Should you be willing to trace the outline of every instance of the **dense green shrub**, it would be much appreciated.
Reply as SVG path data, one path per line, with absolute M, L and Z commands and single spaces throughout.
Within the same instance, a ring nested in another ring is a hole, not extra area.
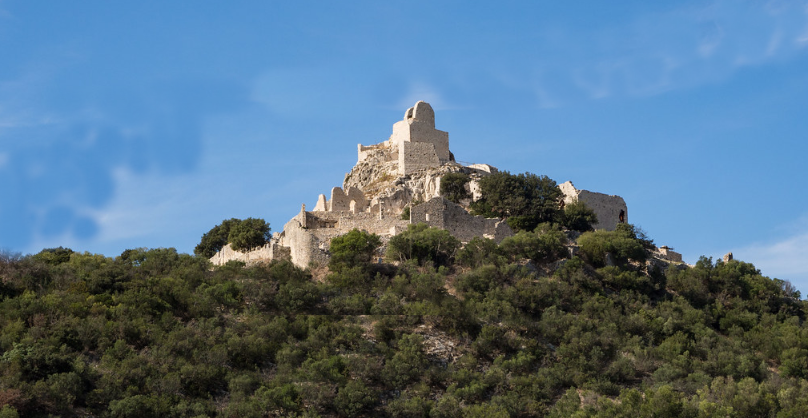
M 560 226 L 542 225 L 532 233 L 523 231 L 501 245 L 478 237 L 460 250 L 441 231 L 413 225 L 396 251 L 396 264 L 372 263 L 375 237 L 357 230 L 333 242 L 334 268 L 325 278 L 284 261 L 247 266 L 240 261 L 212 267 L 206 259 L 179 253 L 173 248 L 127 250 L 117 257 L 55 249 L 32 256 L 0 256 L 0 416 L 238 416 L 250 417 L 273 416 L 584 416 L 802 416 L 808 405 L 808 325 L 805 321 L 806 304 L 789 283 L 764 277 L 751 263 L 703 258 L 693 267 L 671 263 L 664 274 L 649 272 L 641 262 L 652 241 L 630 224 L 608 234 L 583 233 L 580 256 L 545 264 L 525 263 L 523 259 L 548 260 L 545 249 L 564 247 Z M 615 265 L 595 267 L 598 256 L 609 252 Z M 454 252 L 462 266 L 452 263 Z
M 249 250 L 263 245 L 267 243 L 271 237 L 269 224 L 265 220 L 258 218 L 249 218 L 242 220 L 234 218 L 228 220 L 224 220 L 221 224 L 215 226 L 209 231 L 203 235 L 200 242 L 194 249 L 195 254 L 208 258 L 212 257 L 226 245 L 230 243 L 235 250 L 240 251 Z
M 528 173 L 513 175 L 506 171 L 502 171 L 484 177 L 479 181 L 482 197 L 471 205 L 473 213 L 489 217 L 498 217 L 507 219 L 508 225 L 516 231 L 524 230 L 533 231 L 540 222 L 559 222 L 562 213 L 560 207 L 562 193 L 555 182 L 547 177 Z
M 630 226 L 610 231 L 601 230 L 585 233 L 578 238 L 578 243 L 582 256 L 593 265 L 599 267 L 605 266 L 609 263 L 623 265 L 630 260 L 638 262 L 644 262 L 647 257 L 646 245 L 634 232 L 634 228 Z
M 565 235 L 557 225 L 549 224 L 545 223 L 538 226 L 534 232 L 521 231 L 510 237 L 505 238 L 500 244 L 500 249 L 503 254 L 509 257 L 513 260 L 526 259 L 541 263 L 553 262 L 568 255 L 568 252 L 565 246 L 567 239 Z
M 440 191 L 442 196 L 446 198 L 446 199 L 455 203 L 459 203 L 462 199 L 466 199 L 470 197 L 469 193 L 466 189 L 466 184 L 469 182 L 470 178 L 467 174 L 459 172 L 454 173 L 448 173 L 442 176 L 440 182 Z
M 594 211 L 581 201 L 577 201 L 565 205 L 562 218 L 562 223 L 567 229 L 575 231 L 584 232 L 593 230 L 593 225 L 597 224 L 598 220 Z
M 428 262 L 432 262 L 436 265 L 447 265 L 452 261 L 457 250 L 460 246 L 460 242 L 447 231 L 442 229 L 430 227 L 425 224 L 408 224 L 408 229 L 390 239 L 386 255 L 387 259 L 396 261 L 415 260 L 422 265 Z
M 372 262 L 376 250 L 381 244 L 381 239 L 376 235 L 354 229 L 345 234 L 331 239 L 330 250 L 331 257 L 329 261 L 329 268 L 333 271 L 340 271 L 346 268 L 353 267 L 365 267 Z
M 504 262 L 504 258 L 501 254 L 499 247 L 492 239 L 481 237 L 475 237 L 463 246 L 458 252 L 456 258 L 457 262 L 462 265 L 468 267 L 479 267 L 485 264 L 491 264 L 498 265 Z

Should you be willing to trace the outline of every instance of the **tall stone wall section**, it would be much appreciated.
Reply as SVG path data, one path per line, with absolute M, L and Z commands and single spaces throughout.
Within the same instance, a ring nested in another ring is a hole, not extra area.
M 593 227 L 596 229 L 615 230 L 618 223 L 628 223 L 628 215 L 627 206 L 623 198 L 618 196 L 576 189 L 570 180 L 558 186 L 564 194 L 564 199 L 565 203 L 572 203 L 578 201 L 585 203 L 588 207 L 594 211 L 598 219 L 598 223 Z
M 408 175 L 420 170 L 440 167 L 441 164 L 436 152 L 435 145 L 427 142 L 405 142 L 400 144 L 399 153 L 399 175 Z
M 469 242 L 475 237 L 485 237 L 499 242 L 508 236 L 512 236 L 513 232 L 506 222 L 497 218 L 489 218 L 471 215 L 461 206 L 441 197 L 437 197 L 411 208 L 411 223 L 425 223 L 430 226 L 445 229 L 462 242 Z

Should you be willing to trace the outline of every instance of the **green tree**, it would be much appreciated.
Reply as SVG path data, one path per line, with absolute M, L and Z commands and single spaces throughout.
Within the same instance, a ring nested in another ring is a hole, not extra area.
M 557 186 L 556 182 L 546 176 L 529 173 L 513 175 L 505 171 L 483 177 L 480 181 L 480 186 L 482 197 L 471 205 L 473 213 L 489 217 L 498 217 L 507 219 L 508 224 L 512 229 L 531 231 L 541 222 L 556 222 L 560 220 L 561 214 L 560 204 L 562 193 Z
M 241 251 L 248 250 L 265 245 L 271 238 L 269 225 L 265 220 L 258 218 L 247 218 L 233 225 L 230 230 L 228 236 L 228 241 L 234 250 Z
M 595 212 L 582 201 L 576 201 L 565 206 L 563 214 L 563 224 L 567 229 L 582 232 L 590 231 L 593 230 L 593 225 L 598 222 Z
M 593 266 L 600 267 L 609 264 L 609 258 L 615 264 L 623 265 L 630 260 L 644 262 L 648 256 L 647 251 L 654 247 L 653 242 L 647 239 L 642 231 L 630 224 L 618 224 L 617 230 L 611 231 L 600 230 L 592 232 L 587 232 L 579 237 L 578 244 L 582 254 Z
M 425 224 L 410 224 L 407 230 L 391 238 L 389 242 L 386 257 L 391 260 L 403 261 L 408 260 L 415 260 L 422 265 L 429 261 L 439 265 L 447 265 L 453 260 L 455 253 L 460 246 L 460 242 L 447 231 L 442 229 L 430 227 Z
M 222 221 L 222 223 L 213 227 L 212 229 L 203 235 L 199 244 L 195 247 L 194 252 L 195 254 L 209 258 L 216 254 L 219 251 L 227 244 L 231 228 L 236 224 L 240 222 L 240 220 L 232 217 L 231 219 Z
M 469 176 L 464 173 L 458 172 L 456 173 L 448 173 L 441 177 L 440 185 L 441 195 L 447 199 L 455 203 L 459 203 L 460 200 L 468 198 L 469 194 L 465 187 L 469 180 Z
M 537 262 L 552 262 L 564 257 L 568 254 L 565 245 L 567 242 L 567 238 L 557 225 L 546 223 L 538 226 L 534 232 L 520 231 L 513 236 L 505 238 L 500 245 L 501 252 L 514 260 L 523 259 L 527 259 Z
M 203 235 L 201 240 L 194 250 L 195 254 L 209 258 L 214 255 L 229 243 L 232 245 L 233 249 L 239 251 L 250 250 L 254 248 L 259 247 L 267 243 L 271 237 L 269 224 L 265 220 L 258 218 L 249 218 L 242 220 L 236 218 L 232 218 L 222 222 Z
M 329 268 L 333 271 L 340 271 L 347 267 L 353 267 L 357 266 L 364 267 L 371 263 L 374 254 L 376 250 L 381 244 L 381 239 L 377 235 L 355 229 L 345 234 L 331 239 L 330 248 L 331 257 L 329 263 Z

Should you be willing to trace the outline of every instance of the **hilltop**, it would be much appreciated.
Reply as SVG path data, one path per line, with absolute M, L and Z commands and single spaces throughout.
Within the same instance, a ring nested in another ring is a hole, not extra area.
M 500 171 L 487 163 L 463 165 L 457 162 L 449 146 L 449 133 L 436 129 L 434 109 L 427 103 L 420 101 L 405 111 L 404 118 L 393 125 L 392 133 L 386 141 L 368 146 L 358 145 L 357 163 L 346 175 L 341 187 L 332 187 L 329 197 L 321 193 L 313 210 L 307 211 L 303 204 L 300 213 L 285 224 L 282 231 L 273 235 L 264 246 L 246 251 L 236 251 L 225 244 L 210 260 L 219 266 L 229 261 L 264 262 L 276 259 L 288 259 L 303 269 L 311 264 L 322 265 L 328 264 L 330 239 L 356 229 L 379 235 L 385 241 L 407 229 L 407 225 L 421 223 L 447 230 L 450 234 L 465 243 L 476 237 L 486 237 L 498 242 L 515 233 L 502 216 L 498 217 L 491 211 L 486 218 L 471 207 L 483 197 L 480 182 L 484 178 Z M 581 202 L 594 212 L 596 221 L 591 226 L 596 229 L 613 230 L 620 224 L 628 222 L 628 208 L 622 197 L 576 189 L 569 181 L 559 186 L 559 205 Z M 448 200 L 441 185 L 448 179 L 454 179 L 459 198 Z M 681 261 L 681 257 L 665 248 L 660 251 L 667 259 Z M 554 189 L 557 185 L 552 181 L 546 186 Z
M 583 190 L 531 173 L 513 174 L 485 165 L 463 166 L 449 151 L 447 133 L 435 129 L 432 108 L 420 101 L 396 124 L 389 140 L 358 148 L 358 162 L 343 181 L 309 211 L 305 207 L 275 235 L 261 219 L 226 220 L 203 236 L 199 255 L 180 254 L 173 248 L 127 250 L 115 258 L 54 247 L 26 257 L 0 255 L 0 417 L 90 416 L 109 417 L 356 417 L 802 417 L 808 409 L 808 304 L 788 282 L 766 277 L 754 266 L 728 256 L 720 260 L 703 257 L 691 267 L 666 246 L 658 247 L 639 227 L 628 223 L 628 208 L 622 198 Z

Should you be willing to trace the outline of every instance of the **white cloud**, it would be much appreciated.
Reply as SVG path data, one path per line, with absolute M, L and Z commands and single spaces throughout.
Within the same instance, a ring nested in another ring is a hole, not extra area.
M 808 217 L 805 217 L 790 227 L 791 231 L 784 237 L 770 242 L 754 243 L 733 251 L 734 258 L 753 263 L 764 275 L 774 278 L 788 280 L 802 291 L 804 295 L 808 296 Z
M 719 82 L 730 77 L 741 68 L 754 65 L 760 66 L 780 62 L 799 53 L 801 47 L 808 45 L 808 15 L 803 2 L 757 3 L 732 0 L 715 0 L 701 6 L 685 6 L 662 13 L 640 15 L 630 24 L 624 25 L 617 23 L 613 26 L 593 33 L 566 33 L 562 36 L 548 36 L 564 53 L 554 58 L 549 72 L 556 75 L 555 85 L 571 84 L 574 89 L 563 93 L 566 98 L 577 96 L 592 100 L 624 96 L 647 96 L 709 83 Z

